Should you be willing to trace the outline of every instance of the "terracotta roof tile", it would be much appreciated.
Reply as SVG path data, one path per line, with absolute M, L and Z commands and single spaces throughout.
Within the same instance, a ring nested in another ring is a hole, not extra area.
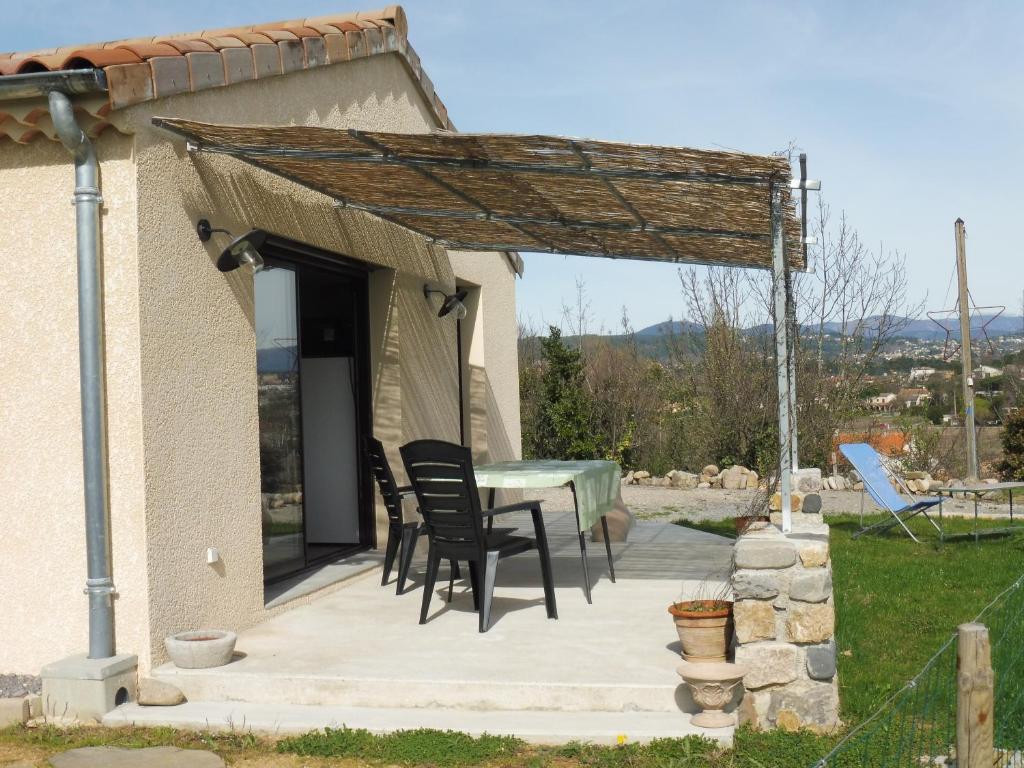
M 266 35 L 255 32 L 239 30 L 233 31 L 222 31 L 225 36 L 229 35 L 237 39 L 247 45 L 253 45 L 274 42 Z
M 220 50 L 232 48 L 247 48 L 246 44 L 236 37 L 224 36 L 204 36 L 203 40 L 213 47 L 216 50 Z
M 215 49 L 208 42 L 198 39 L 186 39 L 170 37 L 155 38 L 156 42 L 165 42 L 169 45 L 177 49 L 180 54 L 184 55 L 189 53 L 202 52 L 211 52 Z
M 226 48 L 220 52 L 223 60 L 226 84 L 256 79 L 253 53 L 246 45 L 239 48 Z
M 259 31 L 273 41 L 278 42 L 286 40 L 296 40 L 299 38 L 296 35 L 289 31 L 276 28 L 262 28 Z
M 402 6 L 393 5 L 382 9 L 174 34 L 74 45 L 32 51 L 0 53 L 0 77 L 27 72 L 77 68 L 95 68 L 105 70 L 109 89 L 105 100 L 100 96 L 90 108 L 90 135 L 98 135 L 109 123 L 109 112 L 138 102 L 377 55 L 397 52 L 419 87 L 442 128 L 452 129 L 446 110 L 407 39 L 408 23 Z M 52 137 L 52 131 L 46 119 L 37 127 L 30 114 L 0 111 L 0 140 L 6 136 L 22 143 L 41 133 Z
M 132 42 L 121 42 L 112 47 L 123 48 L 130 51 L 141 59 L 149 59 L 158 56 L 173 56 L 178 54 L 178 50 L 166 43 L 142 42 L 138 43 Z
M 256 77 L 259 78 L 283 74 L 281 59 L 280 49 L 276 44 L 270 43 L 265 44 L 255 44 L 250 47 L 253 53 Z
M 14 66 L 12 74 L 16 73 L 20 74 L 27 73 L 60 69 L 66 58 L 63 54 L 53 54 L 53 55 L 31 56 L 33 57 L 22 59 L 11 59 Z

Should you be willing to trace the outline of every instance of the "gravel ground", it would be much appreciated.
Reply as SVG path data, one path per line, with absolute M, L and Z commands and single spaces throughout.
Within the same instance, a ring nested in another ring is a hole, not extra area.
M 25 696 L 31 694 L 37 694 L 41 693 L 41 680 L 38 676 L 11 674 L 0 674 L 0 698 L 16 698 Z
M 638 520 L 674 519 L 701 520 L 717 520 L 733 517 L 747 509 L 755 497 L 755 491 L 733 491 L 718 489 L 696 489 L 688 490 L 649 486 L 623 485 L 622 490 L 623 501 L 634 513 Z M 859 514 L 862 495 L 860 491 L 821 491 L 823 514 Z M 527 498 L 537 498 L 557 509 L 572 509 L 572 496 L 567 488 L 526 491 Z M 943 503 L 943 515 L 974 515 L 973 500 L 946 498 Z M 1010 508 L 1005 501 L 982 500 L 978 507 L 981 515 L 1006 516 Z M 864 496 L 865 512 L 870 514 L 878 511 L 869 497 Z M 1015 502 L 1015 513 L 1019 511 L 1024 519 L 1024 492 Z

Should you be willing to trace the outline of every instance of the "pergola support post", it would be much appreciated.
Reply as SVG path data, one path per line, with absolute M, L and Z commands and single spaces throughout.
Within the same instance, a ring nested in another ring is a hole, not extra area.
M 789 412 L 791 429 L 789 437 L 790 441 L 791 469 L 795 473 L 799 468 L 798 436 L 797 425 L 797 366 L 796 362 L 797 354 L 796 348 L 797 326 L 793 288 L 792 275 L 787 263 L 785 270 L 786 302 L 787 361 Z
M 787 308 L 788 265 L 785 253 L 782 188 L 775 181 L 770 187 L 773 270 L 773 316 L 776 352 L 777 392 L 779 431 L 779 490 L 783 532 L 790 532 L 792 528 L 792 510 L 791 501 L 793 457 L 791 452 L 792 440 L 791 402 L 793 393 L 791 387 L 789 357 L 789 319 Z

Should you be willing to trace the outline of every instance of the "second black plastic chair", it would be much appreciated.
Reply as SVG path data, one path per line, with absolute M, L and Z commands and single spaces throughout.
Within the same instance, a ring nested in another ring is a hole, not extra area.
M 398 575 L 396 589 L 396 594 L 403 594 L 422 524 L 417 521 L 406 522 L 403 515 L 402 497 L 413 494 L 411 486 L 397 486 L 382 444 L 379 440 L 367 436 L 364 440 L 364 449 L 369 465 L 378 485 L 388 516 L 388 537 L 385 549 L 385 559 L 381 586 L 387 585 L 397 556 L 398 560 Z M 453 579 L 460 577 L 458 563 L 453 560 L 451 567 Z
M 425 623 L 441 559 L 469 561 L 476 606 L 479 613 L 479 632 L 486 632 L 489 628 L 498 560 L 534 549 L 538 550 L 547 618 L 557 619 L 552 570 L 540 502 L 532 500 L 481 511 L 470 450 L 463 446 L 436 440 L 420 440 L 402 446 L 400 450 L 429 538 L 427 574 L 419 623 Z M 517 511 L 530 511 L 535 535 L 533 539 L 504 532 L 488 535 L 484 529 L 484 519 Z

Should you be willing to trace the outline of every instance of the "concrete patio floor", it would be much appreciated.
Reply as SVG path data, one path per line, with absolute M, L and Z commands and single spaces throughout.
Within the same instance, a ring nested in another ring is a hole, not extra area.
M 667 606 L 681 596 L 716 588 L 727 580 L 733 541 L 662 522 L 638 522 L 627 543 L 613 543 L 617 583 L 610 582 L 602 543 L 589 543 L 593 604 L 585 602 L 579 553 L 572 513 L 545 513 L 555 575 L 559 620 L 546 619 L 536 551 L 502 561 L 498 569 L 491 630 L 480 635 L 467 582 L 456 581 L 453 602 L 446 603 L 448 569 L 443 566 L 426 625 L 417 624 L 422 594 L 422 551 L 413 566 L 412 583 L 403 596 L 395 596 L 394 581 L 381 588 L 379 568 L 312 602 L 284 612 L 240 634 L 235 661 L 221 668 L 185 671 L 166 664 L 152 674 L 181 688 L 190 702 L 177 708 L 125 706 L 108 715 L 106 723 L 161 723 L 199 727 L 244 727 L 262 731 L 300 731 L 340 724 L 380 731 L 417 727 L 443 727 L 473 732 L 512 733 L 532 741 L 553 743 L 572 739 L 611 742 L 622 732 L 632 740 L 705 732 L 690 725 L 687 713 L 696 710 L 678 679 L 679 647 Z M 529 516 L 501 520 L 532 532 Z M 729 741 L 732 729 L 718 729 L 705 735 Z

